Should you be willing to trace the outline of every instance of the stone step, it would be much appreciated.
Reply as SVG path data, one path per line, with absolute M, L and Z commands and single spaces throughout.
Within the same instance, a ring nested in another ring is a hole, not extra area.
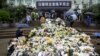
M 16 37 L 15 31 L 9 31 L 11 32 L 7 31 L 2 32 L 4 33 L 0 32 L 0 38 L 12 38 Z M 29 33 L 31 31 L 29 30 L 24 30 L 23 33 L 26 37 Z
M 81 32 L 100 32 L 100 30 L 78 30 Z
M 5 34 L 15 34 L 15 31 L 2 31 L 1 33 L 0 31 L 0 35 Z M 86 30 L 88 31 L 84 30 L 86 31 L 83 30 L 78 32 L 82 32 L 89 33 L 100 32 L 100 31 L 92 30 L 94 31 L 90 31 Z M 23 30 L 24 33 L 30 32 L 30 30 Z
M 14 34 L 10 35 L 0 35 L 0 39 L 5 38 L 15 38 L 17 36 Z M 24 34 L 24 36 L 28 36 L 28 34 Z
M 16 34 L 12 33 L 14 34 L 6 34 L 0 35 L 0 38 L 12 38 L 16 37 Z M 24 34 L 26 37 L 29 33 L 30 32 L 24 32 Z M 93 35 L 89 33 L 85 33 L 88 35 L 93 36 Z
M 7 30 L 0 30 L 0 33 L 5 32 L 15 32 L 17 30 L 15 29 L 9 29 Z M 32 29 L 22 29 L 22 31 L 30 31 Z
M 12 32 L 6 31 L 4 32 L 0 32 L 0 35 L 7 35 L 16 34 L 16 32 L 14 31 Z M 30 31 L 28 29 L 27 31 L 23 31 L 23 33 L 29 33 Z
M 15 31 L 9 32 L 9 31 L 0 32 L 0 35 L 6 35 L 7 34 L 9 35 L 9 34 L 15 34 Z M 97 32 L 97 31 L 80 31 L 80 32 L 84 32 L 88 34 L 90 34 L 95 32 Z M 30 32 L 30 30 L 24 30 L 23 33 L 29 33 Z M 98 31 L 99 32 L 99 31 Z

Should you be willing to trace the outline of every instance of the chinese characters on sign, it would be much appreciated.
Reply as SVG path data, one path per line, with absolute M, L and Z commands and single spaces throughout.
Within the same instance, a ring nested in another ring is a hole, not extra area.
M 48 7 L 54 7 L 52 6 L 56 7 L 60 7 L 58 6 L 65 7 L 69 7 L 71 3 L 72 2 L 64 1 L 54 1 L 50 2 L 52 1 L 46 2 L 48 1 L 44 1 L 40 2 L 37 2 L 37 6 L 41 6 L 39 7 L 43 6 Z

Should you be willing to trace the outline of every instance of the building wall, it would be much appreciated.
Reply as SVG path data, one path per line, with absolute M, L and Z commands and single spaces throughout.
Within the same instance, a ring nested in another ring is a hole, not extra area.
M 69 0 L 36 0 L 39 1 L 71 1 Z
M 80 9 L 83 9 L 83 4 L 86 4 L 87 8 L 88 7 L 94 4 L 100 3 L 100 0 L 72 0 L 73 4 L 72 5 L 72 9 L 75 9 L 76 6 L 79 6 Z M 74 3 L 74 1 L 75 1 L 75 2 Z
M 7 0 L 8 5 L 9 4 L 12 4 L 16 6 L 20 5 L 24 5 L 29 6 L 36 7 L 36 1 L 67 1 L 65 0 Z M 89 7 L 90 4 L 95 4 L 100 3 L 100 0 L 66 0 L 68 1 L 72 1 L 72 9 L 74 9 L 76 5 L 79 5 L 80 9 L 84 8 L 83 7 L 82 3 L 83 1 L 85 5 L 86 3 Z M 76 1 L 76 3 L 73 2 Z
M 95 4 L 100 3 L 100 0 L 79 0 L 75 0 L 76 2 L 77 4 L 81 4 L 82 2 L 83 1 L 85 5 L 86 4 L 90 4 L 89 3 Z M 71 0 L 73 1 L 75 1 L 73 0 Z
M 14 6 L 23 5 L 29 6 L 32 7 L 36 7 L 36 0 L 7 0 L 7 4 L 13 4 Z

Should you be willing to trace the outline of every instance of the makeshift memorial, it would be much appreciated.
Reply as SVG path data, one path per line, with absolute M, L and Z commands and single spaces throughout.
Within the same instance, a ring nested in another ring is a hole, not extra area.
M 35 28 L 32 30 L 31 31 L 29 34 L 30 39 L 29 37 L 28 40 L 25 44 L 24 42 L 26 41 L 26 38 L 24 37 L 21 38 L 21 37 L 17 40 L 19 41 L 15 43 L 18 43 L 16 44 L 14 52 L 10 55 L 12 56 L 26 56 L 24 55 L 29 56 L 91 56 L 89 55 L 95 56 L 97 55 L 95 51 L 93 50 L 95 49 L 90 41 L 91 40 L 89 35 L 84 34 L 86 33 L 81 33 L 79 32 L 75 29 L 70 27 L 66 27 L 62 25 L 57 25 L 51 22 L 53 21 L 50 20 L 46 20 L 46 23 L 43 23 L 41 26 L 43 27 Z M 18 53 L 20 54 L 17 54 Z

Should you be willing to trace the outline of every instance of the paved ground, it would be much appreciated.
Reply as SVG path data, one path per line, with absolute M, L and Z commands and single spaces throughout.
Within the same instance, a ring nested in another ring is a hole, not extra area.
M 7 38 L 5 39 L 0 39 L 0 56 L 7 56 L 7 49 L 8 43 L 11 38 Z
M 99 55 L 100 56 L 100 38 L 92 38 L 91 41 L 94 45 L 95 49 L 95 50 Z

